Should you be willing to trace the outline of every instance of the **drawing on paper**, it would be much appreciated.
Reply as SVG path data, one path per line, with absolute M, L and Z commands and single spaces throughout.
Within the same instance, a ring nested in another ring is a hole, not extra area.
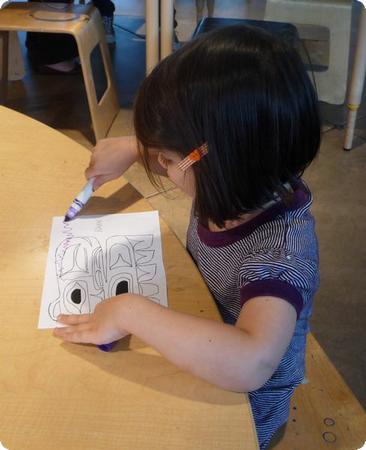
M 128 292 L 143 295 L 159 303 L 159 286 L 155 281 L 157 270 L 157 264 L 155 260 L 154 237 L 151 233 L 147 235 L 117 235 L 109 237 L 103 242 L 104 248 L 100 240 L 93 236 L 73 237 L 68 237 L 57 246 L 55 253 L 55 269 L 59 294 L 48 306 L 48 314 L 54 321 L 59 314 L 83 314 L 93 312 L 97 304 L 107 298 Z
M 59 325 L 56 318 L 60 314 L 88 314 L 93 312 L 97 304 L 108 298 L 128 292 L 142 295 L 163 306 L 168 306 L 165 271 L 163 261 L 159 216 L 157 211 L 136 213 L 114 214 L 99 216 L 84 216 L 68 222 L 64 222 L 64 217 L 53 217 L 38 324 L 38 328 L 52 328 Z

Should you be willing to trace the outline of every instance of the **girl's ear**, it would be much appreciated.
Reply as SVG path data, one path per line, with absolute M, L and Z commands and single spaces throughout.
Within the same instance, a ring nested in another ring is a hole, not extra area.
M 159 152 L 158 154 L 158 158 L 157 158 L 160 165 L 165 169 L 169 168 L 168 167 L 168 163 L 167 160 L 162 153 L 163 152 Z

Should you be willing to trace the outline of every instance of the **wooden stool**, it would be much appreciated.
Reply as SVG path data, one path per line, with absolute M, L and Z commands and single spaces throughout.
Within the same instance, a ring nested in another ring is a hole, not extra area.
M 76 39 L 93 127 L 96 140 L 100 139 L 105 137 L 113 121 L 119 110 L 119 104 L 111 67 L 109 52 L 99 11 L 91 5 L 80 5 L 56 3 L 17 2 L 10 4 L 0 11 L 0 34 L 3 38 L 3 57 L 1 91 L 2 103 L 6 101 L 8 77 L 8 36 L 10 31 L 41 32 L 71 34 Z M 91 54 L 98 44 L 101 52 L 107 83 L 107 88 L 98 102 L 93 76 L 91 62 Z

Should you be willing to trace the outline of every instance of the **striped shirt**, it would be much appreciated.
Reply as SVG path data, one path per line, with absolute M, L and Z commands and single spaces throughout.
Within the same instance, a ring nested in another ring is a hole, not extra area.
M 232 229 L 216 232 L 210 231 L 199 223 L 196 217 L 192 215 L 187 234 L 187 248 L 198 267 L 214 298 L 224 321 L 230 324 L 235 324 L 244 303 L 250 299 L 259 296 L 272 296 L 282 298 L 294 306 L 297 316 L 295 331 L 291 341 L 278 367 L 269 380 L 260 389 L 248 393 L 261 450 L 266 448 L 276 430 L 288 420 L 290 399 L 295 388 L 304 379 L 306 335 L 309 330 L 309 318 L 311 314 L 313 297 L 319 285 L 318 262 L 318 249 L 314 226 L 314 220 L 309 211 L 312 201 L 312 195 L 303 184 L 299 183 L 295 188 L 291 203 L 286 206 L 281 200 L 250 220 Z

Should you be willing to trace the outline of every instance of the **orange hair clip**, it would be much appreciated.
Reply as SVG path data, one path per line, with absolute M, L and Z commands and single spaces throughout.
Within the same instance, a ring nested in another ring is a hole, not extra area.
M 199 147 L 195 149 L 188 155 L 178 164 L 178 168 L 182 170 L 183 171 L 185 171 L 192 165 L 196 162 L 200 160 L 202 157 L 208 153 L 208 147 L 207 143 L 205 143 Z

